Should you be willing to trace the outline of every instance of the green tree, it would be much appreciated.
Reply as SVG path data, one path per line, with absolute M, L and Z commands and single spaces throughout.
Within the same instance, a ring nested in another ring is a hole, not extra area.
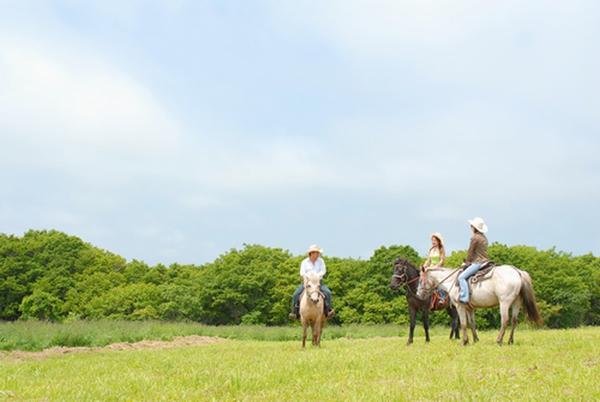
M 32 318 L 42 320 L 57 320 L 60 314 L 62 301 L 55 296 L 47 292 L 35 290 L 31 295 L 24 298 L 21 304 L 20 309 L 25 319 Z

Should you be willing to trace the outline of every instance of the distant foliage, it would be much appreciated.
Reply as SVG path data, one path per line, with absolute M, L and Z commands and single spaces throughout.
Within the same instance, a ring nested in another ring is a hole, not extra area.
M 232 249 L 212 262 L 201 266 L 176 264 L 151 266 L 136 260 L 128 262 L 119 256 L 92 246 L 75 237 L 56 231 L 29 231 L 22 237 L 0 235 L 0 320 L 35 319 L 57 321 L 83 319 L 104 319 L 194 321 L 215 325 L 236 324 L 280 325 L 288 323 L 291 293 L 300 283 L 299 266 L 303 256 L 293 256 L 286 250 L 246 244 L 242 250 Z M 600 258 L 591 255 L 575 256 L 553 250 L 542 251 L 526 246 L 507 246 L 495 242 L 489 249 L 491 258 L 498 263 L 514 265 L 531 273 L 540 307 L 547 325 L 556 328 L 600 324 Z M 417 266 L 424 260 L 411 246 L 395 246 L 377 248 L 369 260 L 347 258 L 325 257 L 328 273 L 324 280 L 333 291 L 338 323 L 387 323 L 406 324 L 407 308 L 403 290 L 392 292 L 389 288 L 393 262 L 398 256 L 407 259 Z M 483 328 L 497 326 L 499 321 L 497 308 L 477 311 L 478 325 Z M 466 255 L 463 250 L 449 255 L 446 266 L 458 267 Z M 433 314 L 432 323 L 445 324 L 449 318 L 443 313 Z

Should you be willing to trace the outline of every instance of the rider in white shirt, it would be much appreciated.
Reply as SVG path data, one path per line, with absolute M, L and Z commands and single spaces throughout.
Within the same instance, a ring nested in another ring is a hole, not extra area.
M 321 257 L 322 249 L 315 245 L 311 245 L 308 250 L 308 257 L 303 260 L 300 267 L 300 276 L 303 278 L 312 273 L 318 274 L 321 280 L 326 273 L 326 266 L 324 261 Z M 325 296 L 325 306 L 327 317 L 330 318 L 336 313 L 332 307 L 332 292 L 327 286 L 321 283 L 320 289 Z M 299 319 L 299 299 L 300 295 L 304 289 L 304 285 L 302 283 L 294 293 L 292 300 L 292 311 L 290 314 L 290 319 Z
M 303 278 L 307 276 L 312 273 L 318 274 L 321 280 L 326 273 L 326 266 L 324 261 L 319 255 L 314 262 L 310 257 L 305 258 L 302 262 L 300 268 L 300 274 Z M 317 255 L 317 252 L 312 252 Z

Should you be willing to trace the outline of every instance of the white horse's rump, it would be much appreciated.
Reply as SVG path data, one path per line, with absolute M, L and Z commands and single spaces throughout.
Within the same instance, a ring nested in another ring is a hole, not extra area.
M 304 290 L 300 302 L 300 316 L 303 328 L 302 347 L 305 347 L 305 343 L 307 335 L 307 328 L 310 324 L 312 331 L 312 344 L 320 347 L 320 341 L 322 332 L 326 319 L 324 312 L 325 297 L 320 290 L 320 277 L 314 273 L 304 280 Z
M 509 323 L 509 310 L 512 306 L 512 327 L 508 343 L 513 343 L 515 330 L 521 305 L 525 306 L 528 318 L 535 323 L 541 323 L 541 318 L 537 307 L 530 277 L 527 272 L 508 265 L 496 266 L 491 277 L 471 285 L 472 291 L 470 303 L 473 308 L 480 308 L 500 306 L 501 320 L 501 327 L 497 340 L 498 344 L 502 343 L 505 331 Z M 459 302 L 459 288 L 456 282 L 458 270 L 443 268 L 427 270 L 425 274 L 426 286 L 419 290 L 420 297 L 438 286 L 447 291 L 458 312 L 461 323 L 464 344 L 468 344 L 468 338 L 466 328 L 469 324 L 473 333 L 474 340 L 478 341 L 475 325 L 474 310 Z

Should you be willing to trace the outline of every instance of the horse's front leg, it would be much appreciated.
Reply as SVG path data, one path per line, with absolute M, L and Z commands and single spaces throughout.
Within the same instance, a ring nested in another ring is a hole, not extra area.
M 467 345 L 469 343 L 467 331 L 467 314 L 465 310 L 465 307 L 461 306 L 457 306 L 457 310 L 459 318 L 462 335 L 463 345 Z
M 428 307 L 429 309 L 429 305 L 428 304 L 423 307 L 422 312 L 423 310 L 423 324 L 425 332 L 426 342 L 430 342 L 429 329 L 429 317 L 428 319 L 429 312 Z
M 410 326 L 409 331 L 409 337 L 407 342 L 407 346 L 413 343 L 414 329 L 415 329 L 416 321 L 416 308 L 415 308 L 411 305 L 409 305 Z
M 320 342 L 322 331 L 323 326 L 323 322 L 320 320 L 319 319 L 315 326 L 316 334 L 316 346 L 319 346 L 320 348 Z
M 304 349 L 307 336 L 307 329 L 308 325 L 307 321 L 303 319 L 302 322 L 303 328 L 302 345 L 302 349 L 303 347 Z
M 313 321 L 311 326 L 312 330 L 312 344 L 313 346 L 317 345 L 318 329 L 318 319 L 314 321 Z
M 475 313 L 472 309 L 468 311 L 469 322 L 469 326 L 471 330 L 473 338 L 473 342 L 475 343 L 479 341 L 479 340 L 476 329 L 476 326 Z

